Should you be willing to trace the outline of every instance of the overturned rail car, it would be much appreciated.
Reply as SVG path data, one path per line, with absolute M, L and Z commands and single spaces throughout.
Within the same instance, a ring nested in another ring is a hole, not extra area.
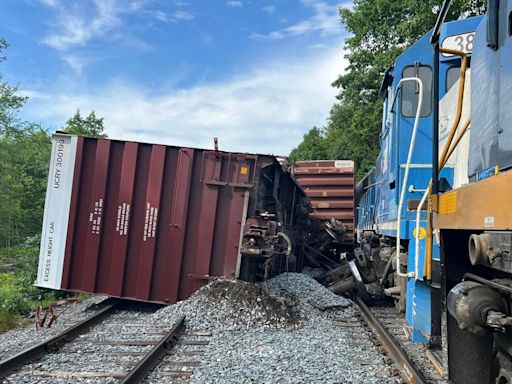
M 234 277 L 254 281 L 285 270 L 300 270 L 302 263 L 301 248 L 295 245 L 295 239 L 302 236 L 302 223 L 307 214 L 307 198 L 291 176 L 273 156 L 217 151 L 67 135 L 55 134 L 53 139 L 36 286 L 57 289 L 101 294 L 144 301 L 170 304 L 188 297 L 209 280 L 221 276 Z

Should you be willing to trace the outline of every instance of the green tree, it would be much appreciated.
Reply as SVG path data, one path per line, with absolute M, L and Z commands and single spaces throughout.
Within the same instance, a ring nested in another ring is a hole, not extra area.
M 4 81 L 0 73 L 0 332 L 17 324 L 15 315 L 28 313 L 38 302 L 38 297 L 42 296 L 44 302 L 52 301 L 63 294 L 35 288 L 32 284 L 36 276 L 39 250 L 39 241 L 44 207 L 48 168 L 51 149 L 51 141 L 48 132 L 39 126 L 19 119 L 18 113 L 28 98 L 17 95 L 17 88 Z M 9 45 L 0 37 L 0 62 L 6 60 L 2 53 Z
M 107 136 L 104 132 L 104 127 L 103 122 L 104 118 L 98 118 L 93 110 L 87 117 L 83 118 L 78 109 L 77 112 L 66 122 L 66 126 L 62 130 L 67 133 L 88 136 L 106 138 Z
M 7 83 L 0 73 L 0 134 L 9 126 L 12 124 L 17 112 L 23 105 L 28 98 L 15 94 L 18 90 L 17 86 L 12 86 Z M 0 37 L 0 63 L 6 60 L 6 58 L 3 54 L 3 51 L 8 48 L 8 44 L 4 38 Z
M 44 207 L 47 180 L 48 164 L 50 155 L 51 143 L 48 133 L 39 126 L 18 121 L 17 124 L 6 127 L 0 137 L 0 191 L 0 218 L 0 246 L 9 247 L 20 243 L 29 237 L 40 233 Z
M 438 0 L 354 0 L 352 8 L 340 8 L 340 18 L 346 29 L 351 35 L 345 41 L 345 58 L 349 61 L 345 72 L 332 85 L 339 89 L 338 102 L 332 108 L 325 128 L 321 130 L 322 137 L 326 143 L 327 158 L 354 159 L 359 177 L 363 176 L 373 165 L 379 150 L 379 136 L 381 128 L 382 102 L 378 94 L 384 72 L 404 50 L 433 27 L 442 1 Z M 454 0 L 447 17 L 449 20 L 481 14 L 485 11 L 485 0 Z M 308 159 L 310 153 L 303 149 L 302 143 L 292 151 L 294 159 Z
M 34 235 L 40 231 L 45 196 L 47 171 L 50 151 L 50 140 L 47 132 L 38 126 L 19 120 L 17 116 L 18 111 L 24 104 L 27 98 L 17 95 L 17 87 L 9 85 L 0 75 L 0 236 L 0 247 L 9 247 L 20 243 L 30 236 Z M 0 38 L 0 61 L 4 61 L 3 51 L 9 46 L 4 39 Z
M 313 127 L 310 131 L 303 136 L 303 140 L 298 147 L 292 150 L 289 157 L 292 162 L 303 159 L 303 158 L 311 160 L 323 159 L 327 159 L 329 155 L 327 151 L 328 146 L 324 136 L 321 130 L 317 127 Z

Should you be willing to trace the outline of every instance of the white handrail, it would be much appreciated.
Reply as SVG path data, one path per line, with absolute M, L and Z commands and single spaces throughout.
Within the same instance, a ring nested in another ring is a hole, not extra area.
M 404 273 L 400 272 L 400 240 L 401 218 L 402 210 L 406 192 L 411 161 L 414 148 L 417 130 L 420 117 L 423 100 L 423 84 L 421 79 L 417 77 L 402 78 L 397 87 L 397 91 L 395 94 L 395 100 L 396 98 L 399 90 L 404 82 L 413 81 L 418 84 L 419 92 L 418 104 L 416 112 L 408 155 L 404 175 L 398 208 L 397 227 L 396 254 L 396 272 L 399 277 L 414 277 L 416 272 Z M 419 257 L 416 254 L 416 259 Z

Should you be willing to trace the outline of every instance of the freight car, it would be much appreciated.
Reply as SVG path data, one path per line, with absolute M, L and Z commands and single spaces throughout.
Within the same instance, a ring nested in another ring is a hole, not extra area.
M 308 211 L 306 197 L 289 172 L 284 169 L 274 156 L 208 150 L 56 134 L 53 140 L 44 216 L 38 274 L 36 286 L 57 289 L 101 294 L 144 301 L 170 304 L 186 298 L 209 280 L 220 276 L 235 277 L 250 281 L 259 280 L 285 270 L 300 270 L 303 261 L 301 247 L 295 246 L 295 239 L 302 236 L 303 221 Z
M 310 199 L 313 210 L 310 217 L 324 221 L 335 219 L 346 229 L 340 240 L 343 245 L 352 245 L 354 241 L 355 219 L 355 204 L 354 200 L 355 176 L 354 162 L 350 160 L 317 160 L 313 161 L 297 161 L 293 166 L 292 172 L 298 183 L 303 189 L 306 195 Z
M 330 269 L 336 267 L 343 252 L 352 251 L 354 243 L 355 221 L 355 175 L 354 162 L 350 160 L 315 160 L 313 161 L 298 161 L 293 164 L 292 172 L 298 182 L 311 202 L 312 210 L 309 215 L 310 219 L 304 239 L 304 254 L 309 264 L 315 266 L 320 266 Z

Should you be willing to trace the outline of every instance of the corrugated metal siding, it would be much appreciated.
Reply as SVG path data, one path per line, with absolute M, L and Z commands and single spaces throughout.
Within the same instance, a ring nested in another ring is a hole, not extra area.
M 319 160 L 317 161 L 299 161 L 294 164 L 293 171 L 295 178 L 310 199 L 314 211 L 311 216 L 323 220 L 328 220 L 332 218 L 339 220 L 347 227 L 348 233 L 347 240 L 352 242 L 354 237 L 355 217 L 355 173 L 353 161 L 345 160 Z
M 261 169 L 276 162 L 273 156 L 232 153 L 100 139 L 78 137 L 72 177 L 72 187 L 60 289 L 88 292 L 154 302 L 172 303 L 187 297 L 213 276 L 236 276 L 241 230 L 248 197 L 256 195 L 255 184 Z M 46 250 L 41 248 L 40 272 L 45 269 L 41 261 Z M 67 137 L 55 134 L 54 143 L 60 137 Z M 38 276 L 39 286 L 52 286 L 42 284 Z M 50 239 L 54 244 L 59 239 Z

